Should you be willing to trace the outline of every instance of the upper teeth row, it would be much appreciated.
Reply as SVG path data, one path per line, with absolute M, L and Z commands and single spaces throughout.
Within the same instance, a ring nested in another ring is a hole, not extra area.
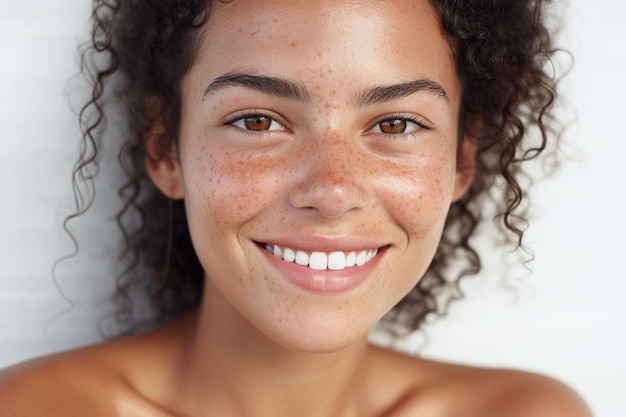
M 323 252 L 315 252 L 295 251 L 289 248 L 281 248 L 276 245 L 269 245 L 265 244 L 265 249 L 277 257 L 282 259 L 287 262 L 294 262 L 299 265 L 308 266 L 312 269 L 317 270 L 323 270 L 327 269 L 334 270 L 342 270 L 349 267 L 358 266 L 362 266 L 374 257 L 378 253 L 378 249 L 346 252 L 338 251 L 332 252 L 328 254 Z

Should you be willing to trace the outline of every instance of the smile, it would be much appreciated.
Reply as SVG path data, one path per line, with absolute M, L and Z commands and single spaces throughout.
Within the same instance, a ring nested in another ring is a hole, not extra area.
M 277 245 L 272 245 L 266 244 L 262 246 L 270 253 L 286 262 L 294 262 L 299 265 L 308 267 L 314 270 L 342 270 L 356 266 L 362 266 L 374 258 L 378 253 L 378 248 L 367 250 L 343 252 L 344 251 L 336 251 L 328 253 L 316 251 L 310 252 L 299 250 L 295 250 L 286 247 L 282 248 Z

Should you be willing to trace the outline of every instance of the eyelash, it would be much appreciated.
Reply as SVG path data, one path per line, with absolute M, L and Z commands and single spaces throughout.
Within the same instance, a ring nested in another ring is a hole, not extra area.
M 405 114 L 396 114 L 386 115 L 376 120 L 372 127 L 366 132 L 369 134 L 382 134 L 388 136 L 396 137 L 413 134 L 415 132 L 421 130 L 434 130 L 424 119 L 413 114 L 403 113 Z M 373 132 L 373 129 L 378 128 L 380 131 L 380 125 L 385 122 L 389 122 L 390 121 L 403 121 L 409 123 L 415 124 L 416 126 L 413 130 L 396 134 L 392 133 L 386 133 L 381 131 Z
M 271 132 L 282 131 L 286 131 L 288 130 L 284 123 L 278 120 L 275 114 L 267 111 L 259 110 L 251 110 L 246 112 L 237 114 L 233 116 L 227 118 L 222 121 L 222 125 L 233 127 L 241 131 L 246 134 L 252 135 L 267 134 Z M 283 129 L 261 130 L 257 131 L 244 128 L 246 127 L 236 126 L 235 123 L 239 121 L 243 121 L 249 118 L 255 118 L 262 117 L 270 119 L 272 123 L 276 123 L 280 125 Z
M 226 118 L 221 122 L 225 125 L 231 126 L 242 131 L 247 134 L 253 135 L 266 134 L 277 131 L 284 131 L 288 130 L 284 123 L 280 122 L 275 115 L 270 112 L 259 110 L 252 110 L 247 112 Z M 424 119 L 413 114 L 393 114 L 387 115 L 380 118 L 367 130 L 366 134 L 381 134 L 386 136 L 397 137 L 408 135 L 420 130 L 434 130 Z M 270 119 L 271 123 L 278 123 L 283 129 L 254 130 L 235 125 L 235 123 L 249 118 L 262 117 Z M 408 132 L 394 133 L 386 133 L 381 131 L 380 126 L 382 123 L 390 121 L 402 121 L 416 125 L 414 129 Z M 379 132 L 373 132 L 374 128 L 378 128 Z

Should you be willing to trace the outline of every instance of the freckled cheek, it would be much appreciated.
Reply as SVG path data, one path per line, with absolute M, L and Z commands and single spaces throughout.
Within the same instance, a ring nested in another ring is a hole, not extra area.
M 406 167 L 400 170 L 392 177 L 387 178 L 387 186 L 383 188 L 387 193 L 386 201 L 390 204 L 389 210 L 408 233 L 419 236 L 427 235 L 440 228 L 446 217 L 451 201 L 453 186 L 455 177 L 454 172 L 454 167 L 447 163 L 440 163 L 443 161 L 433 161 L 435 162 L 411 167 Z
M 275 200 L 278 193 L 281 177 L 276 163 L 267 158 L 256 156 L 246 157 L 237 152 L 231 151 L 218 152 L 202 147 L 192 159 L 185 170 L 186 196 L 189 206 L 190 214 L 195 220 L 203 222 L 209 220 L 209 224 L 225 227 L 229 225 L 240 224 L 252 218 Z

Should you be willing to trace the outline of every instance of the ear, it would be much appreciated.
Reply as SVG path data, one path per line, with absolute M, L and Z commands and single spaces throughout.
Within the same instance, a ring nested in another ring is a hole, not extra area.
M 455 184 L 453 194 L 453 203 L 463 197 L 470 187 L 474 178 L 476 162 L 476 138 L 483 124 L 479 121 L 473 121 L 470 125 L 462 139 L 457 151 L 456 172 Z
M 143 141 L 145 152 L 145 160 L 147 171 L 152 181 L 159 190 L 166 196 L 171 199 L 182 199 L 184 196 L 183 190 L 182 173 L 173 139 L 168 136 L 163 119 L 162 106 L 162 101 L 155 98 L 150 98 L 146 100 L 144 109 L 146 120 L 143 136 Z

